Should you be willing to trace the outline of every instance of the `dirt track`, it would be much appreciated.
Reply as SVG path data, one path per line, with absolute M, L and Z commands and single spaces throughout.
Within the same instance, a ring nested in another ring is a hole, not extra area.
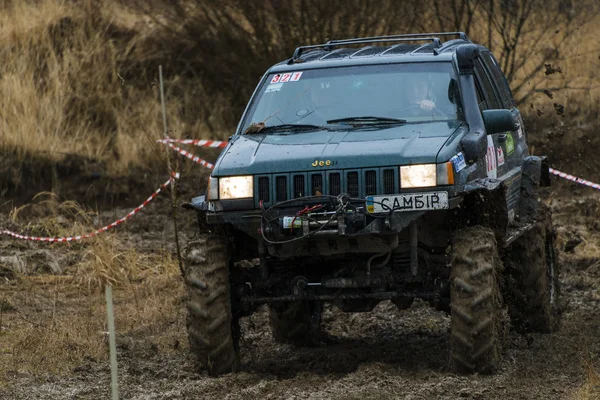
M 243 322 L 242 373 L 213 379 L 196 372 L 185 342 L 183 313 L 172 316 L 168 323 L 175 335 L 172 351 L 159 350 L 160 330 L 141 330 L 134 334 L 122 334 L 118 337 L 121 398 L 134 399 L 241 398 L 250 399 L 275 398 L 300 398 L 323 399 L 335 398 L 478 399 L 545 399 L 580 398 L 586 375 L 586 361 L 596 362 L 600 351 L 600 309 L 599 305 L 600 253 L 595 251 L 600 231 L 595 217 L 600 209 L 600 202 L 595 196 L 582 200 L 567 200 L 559 198 L 552 200 L 559 237 L 562 258 L 565 311 L 561 331 L 551 335 L 520 335 L 512 331 L 505 342 L 501 372 L 492 376 L 458 376 L 450 371 L 448 361 L 449 318 L 418 301 L 409 310 L 399 311 L 389 302 L 381 303 L 372 314 L 345 314 L 329 307 L 324 316 L 325 334 L 319 347 L 302 349 L 276 344 L 271 337 L 264 309 Z M 33 373 L 18 367 L 5 371 L 5 386 L 0 388 L 0 399 L 87 399 L 110 398 L 108 362 L 90 358 L 65 374 Z M 130 222 L 120 235 L 140 252 L 151 251 L 153 243 L 164 240 L 169 230 L 165 215 L 148 215 Z M 40 310 L 40 304 L 28 300 L 27 286 L 5 278 L 0 294 L 11 302 L 11 307 L 4 315 L 3 334 L 11 329 L 11 309 L 30 319 Z M 39 253 L 39 246 L 16 246 L 4 238 L 0 243 L 0 255 Z M 76 299 L 64 304 L 65 312 L 77 314 L 85 311 Z M 11 357 L 10 351 L 6 350 L 0 357 Z M 164 209 L 165 201 L 153 207 Z M 159 225 L 164 231 L 156 235 Z M 43 292 L 38 297 L 52 296 Z M 51 264 L 48 259 L 40 264 Z

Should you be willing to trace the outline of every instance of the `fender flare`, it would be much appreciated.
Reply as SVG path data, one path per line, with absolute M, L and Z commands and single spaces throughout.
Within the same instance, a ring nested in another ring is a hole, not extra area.
M 477 179 L 469 183 L 464 186 L 464 200 L 463 205 L 467 211 L 468 225 L 471 226 L 478 225 L 490 227 L 494 231 L 496 238 L 499 243 L 503 243 L 508 234 L 509 226 L 509 220 L 506 197 L 507 195 L 507 190 L 503 180 L 488 178 Z

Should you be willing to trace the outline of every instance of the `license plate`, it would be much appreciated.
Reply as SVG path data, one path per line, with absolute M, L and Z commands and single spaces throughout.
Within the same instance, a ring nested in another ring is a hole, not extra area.
M 383 213 L 392 210 L 395 212 L 408 211 L 436 210 L 448 208 L 448 192 L 428 192 L 426 193 L 416 193 L 396 195 L 370 196 L 366 196 L 367 204 L 367 211 L 370 213 Z

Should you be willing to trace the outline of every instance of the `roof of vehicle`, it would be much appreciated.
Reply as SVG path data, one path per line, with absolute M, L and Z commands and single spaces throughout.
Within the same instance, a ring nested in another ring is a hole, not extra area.
M 340 66 L 390 63 L 417 62 L 451 61 L 456 50 L 462 44 L 473 44 L 463 32 L 449 32 L 447 33 L 432 33 L 384 36 L 330 41 L 324 44 L 298 47 L 294 53 L 293 57 L 274 65 L 269 72 L 278 72 Z M 451 36 L 456 36 L 460 38 L 442 42 L 438 36 Z M 363 47 L 355 47 L 362 43 Z M 338 47 L 347 45 L 352 47 Z

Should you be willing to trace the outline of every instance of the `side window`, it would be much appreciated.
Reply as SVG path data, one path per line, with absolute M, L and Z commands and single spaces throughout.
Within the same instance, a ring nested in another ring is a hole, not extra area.
M 483 98 L 482 90 L 479 84 L 476 79 L 476 92 L 479 110 L 482 111 L 487 109 L 488 108 L 484 97 Z
M 514 100 L 510 88 L 506 79 L 497 62 L 493 56 L 490 52 L 482 52 L 482 58 L 486 68 L 496 85 L 502 103 L 504 108 L 511 109 L 514 107 Z
M 476 82 L 478 83 L 479 87 L 483 94 L 487 105 L 486 109 L 494 109 L 503 108 L 499 99 L 492 84 L 481 63 L 479 61 L 475 63 L 475 72 Z

